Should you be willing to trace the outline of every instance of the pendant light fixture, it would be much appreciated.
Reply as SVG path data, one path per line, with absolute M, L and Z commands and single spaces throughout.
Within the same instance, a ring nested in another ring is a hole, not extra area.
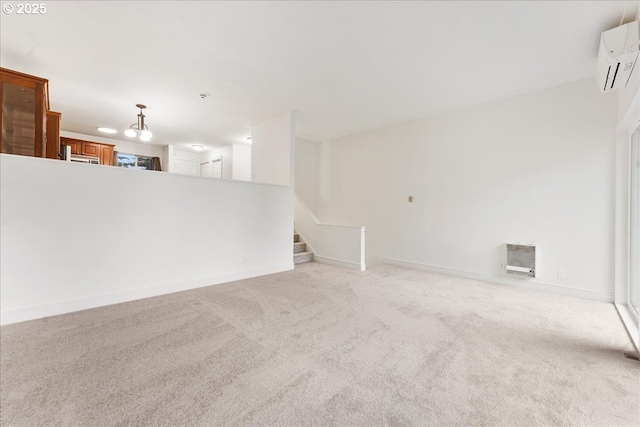
M 142 110 L 147 108 L 142 104 L 136 104 L 136 107 L 140 109 L 140 113 L 138 114 L 138 118 L 137 123 L 132 124 L 129 129 L 125 130 L 125 135 L 129 137 L 139 137 L 140 141 L 145 142 L 150 141 L 152 137 L 152 133 L 148 129 L 144 121 L 145 116 Z

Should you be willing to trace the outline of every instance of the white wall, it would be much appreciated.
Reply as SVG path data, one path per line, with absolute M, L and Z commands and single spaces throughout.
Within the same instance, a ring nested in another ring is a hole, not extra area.
M 618 99 L 618 123 L 621 124 L 629 110 L 637 108 L 638 99 L 637 95 L 640 90 L 640 64 L 636 64 L 630 77 L 628 85 L 624 88 L 617 91 Z M 638 2 L 637 9 L 635 12 L 635 20 L 640 20 L 640 2 Z
M 318 220 L 297 194 L 294 198 L 294 211 L 295 229 L 302 236 L 303 240 L 314 254 L 315 261 L 333 264 L 365 272 L 366 267 L 365 258 L 365 227 L 340 225 L 322 224 Z
M 627 112 L 631 109 L 637 107 L 638 100 L 636 96 L 640 90 L 640 67 L 637 63 L 630 77 L 629 83 L 626 87 L 618 91 L 618 113 L 619 111 L 618 120 L 620 124 L 623 121 Z M 640 2 L 638 2 L 636 10 L 631 9 L 629 14 L 631 17 L 635 12 L 635 20 L 640 20 Z
M 182 150 L 173 147 L 172 155 L 169 159 L 170 167 L 169 171 L 172 173 L 195 176 L 199 176 L 200 166 L 200 155 L 199 153 Z
M 61 136 L 66 137 L 115 145 L 114 151 L 142 156 L 163 158 L 163 146 L 155 145 L 131 141 L 123 141 L 106 137 L 102 137 L 66 131 L 61 131 Z M 163 170 L 165 170 L 165 165 L 161 164 Z
M 296 145 L 295 172 L 295 192 L 304 202 L 311 211 L 315 213 L 317 210 L 317 202 L 319 198 L 319 192 L 320 174 L 319 170 L 320 166 L 320 150 L 321 146 L 319 143 L 299 138 L 296 138 Z
M 233 181 L 209 180 L 164 173 L 113 168 L 97 168 L 91 165 L 1 154 L 0 159 L 0 265 L 2 324 L 77 310 L 291 269 L 292 265 L 291 242 L 293 192 L 291 188 Z
M 284 185 L 292 184 L 293 173 L 292 164 L 294 157 L 293 151 L 295 142 L 294 123 L 293 113 L 286 113 L 252 126 L 252 161 L 251 165 L 252 181 L 257 182 Z
M 251 158 L 252 154 L 251 147 L 249 146 L 238 144 L 233 144 L 233 164 L 232 179 L 246 181 L 251 181 Z
M 171 160 L 173 156 L 174 147 L 172 145 L 168 145 L 163 147 L 161 161 L 162 171 L 168 172 L 172 172 L 171 167 L 172 167 Z
M 640 89 L 640 65 L 637 65 L 634 69 L 628 84 L 624 89 L 619 90 L 618 95 L 618 100 L 619 122 L 623 121 L 625 113 L 631 108 L 636 106 L 631 104 L 633 104 L 638 102 L 635 96 Z
M 363 224 L 367 230 L 367 265 L 387 258 L 414 266 L 490 280 L 514 283 L 608 301 L 613 300 L 614 192 L 615 137 L 617 100 L 615 94 L 601 94 L 591 78 L 582 81 L 471 108 L 343 138 L 331 142 L 328 189 L 318 201 L 318 218 L 324 222 Z M 500 266 L 504 261 L 504 245 L 509 242 L 534 243 L 538 248 L 538 277 L 532 281 L 507 279 Z M 566 271 L 566 279 L 558 279 L 557 269 Z M 406 198 L 411 195 L 414 201 L 411 205 Z

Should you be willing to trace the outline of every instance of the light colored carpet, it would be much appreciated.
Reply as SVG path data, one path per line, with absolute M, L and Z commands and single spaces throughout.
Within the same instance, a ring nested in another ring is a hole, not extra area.
M 462 279 L 387 265 L 376 266 L 363 273 L 315 263 L 297 265 L 295 271 L 1 327 L 0 425 L 139 426 L 230 425 L 306 426 L 313 425 L 387 425 L 638 426 L 640 422 L 640 363 L 622 356 L 633 349 L 613 305 Z

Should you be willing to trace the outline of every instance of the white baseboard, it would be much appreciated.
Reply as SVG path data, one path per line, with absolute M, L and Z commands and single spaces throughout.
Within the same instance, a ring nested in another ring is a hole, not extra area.
M 340 260 L 329 257 L 314 254 L 314 261 L 322 263 L 336 265 L 355 270 L 361 271 L 365 271 L 366 266 L 362 266 L 358 263 Z
M 89 296 L 71 300 L 57 301 L 45 304 L 0 311 L 0 325 L 4 325 L 89 309 L 126 302 L 188 290 L 271 274 L 292 270 L 293 262 L 286 264 L 244 271 L 229 273 L 211 277 L 149 287 L 133 289 L 111 293 Z
M 618 312 L 624 325 L 636 349 L 636 351 L 640 352 L 640 329 L 634 320 L 629 312 L 629 308 L 625 305 L 616 303 L 615 305 Z
M 614 295 L 590 290 L 542 282 L 534 279 L 517 279 L 472 272 L 446 267 L 430 265 L 411 261 L 389 258 L 383 258 L 383 263 L 418 269 L 460 277 L 493 283 L 543 291 L 597 301 L 610 303 L 614 303 Z

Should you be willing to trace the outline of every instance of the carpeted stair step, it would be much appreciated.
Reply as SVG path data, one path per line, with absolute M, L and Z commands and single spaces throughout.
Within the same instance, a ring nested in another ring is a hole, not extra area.
M 313 259 L 313 253 L 308 251 L 304 252 L 294 253 L 293 258 L 294 264 L 298 264 L 312 261 Z
M 307 243 L 301 242 L 294 242 L 293 251 L 294 254 L 307 251 L 306 244 Z

